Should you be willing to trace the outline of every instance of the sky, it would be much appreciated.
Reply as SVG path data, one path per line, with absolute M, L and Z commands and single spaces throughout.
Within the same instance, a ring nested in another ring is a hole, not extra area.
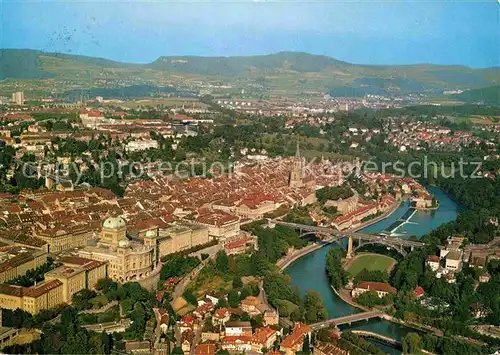
M 149 1 L 96 1 L 74 0 L 58 1 L 0 0 L 0 47 L 34 49 L 101 57 L 121 61 L 141 63 L 151 62 L 161 56 L 174 55 L 226 56 L 268 54 L 283 51 L 299 51 L 326 55 L 349 62 L 363 64 L 413 64 L 417 63 L 456 64 L 478 67 L 500 66 L 500 0 L 466 1 L 454 0 L 416 1 L 394 0 L 379 1 L 253 0 L 211 1 L 205 0 Z

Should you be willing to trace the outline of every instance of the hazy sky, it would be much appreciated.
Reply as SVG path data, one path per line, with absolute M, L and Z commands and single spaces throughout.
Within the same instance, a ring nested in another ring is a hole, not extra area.
M 350 62 L 372 64 L 399 64 L 420 63 L 461 64 L 477 67 L 500 66 L 500 5 L 496 0 L 480 1 L 406 1 L 402 0 L 384 1 L 268 1 L 264 0 L 202 1 L 120 1 L 27 1 L 0 0 L 0 46 L 4 48 L 27 48 L 90 55 L 131 62 L 149 62 L 162 55 L 198 55 L 217 56 L 266 54 L 282 51 L 301 51 L 327 55 Z

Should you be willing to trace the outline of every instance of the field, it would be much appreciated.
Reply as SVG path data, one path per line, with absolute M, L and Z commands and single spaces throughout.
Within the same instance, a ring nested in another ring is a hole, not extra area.
M 347 270 L 352 276 L 356 276 L 360 271 L 364 269 L 373 270 L 390 271 L 397 261 L 388 256 L 377 254 L 370 253 L 368 254 L 361 254 L 355 257 L 347 266 Z
M 488 125 L 496 123 L 499 123 L 500 119 L 500 117 L 498 116 L 486 116 L 476 115 L 472 115 L 470 118 L 473 124 L 483 124 Z

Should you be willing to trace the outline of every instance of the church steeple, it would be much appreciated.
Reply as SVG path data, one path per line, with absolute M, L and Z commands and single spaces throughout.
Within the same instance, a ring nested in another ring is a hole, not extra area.
M 294 159 L 292 168 L 289 179 L 289 186 L 293 188 L 302 186 L 302 160 L 300 154 L 299 146 L 299 142 L 297 141 L 296 153 Z
M 297 141 L 296 150 L 296 152 L 295 157 L 297 159 L 295 160 L 300 159 L 300 154 L 299 145 L 299 141 Z

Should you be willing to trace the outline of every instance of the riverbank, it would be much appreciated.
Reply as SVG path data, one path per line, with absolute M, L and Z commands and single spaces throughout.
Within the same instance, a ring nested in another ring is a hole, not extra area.
M 289 266 L 294 262 L 303 257 L 330 244 L 323 244 L 315 243 L 298 250 L 291 255 L 287 255 L 278 260 L 276 264 L 281 272 L 282 272 Z M 355 232 L 365 228 L 371 225 L 379 222 L 391 216 L 401 205 L 403 201 L 397 200 L 390 209 L 383 214 L 369 221 L 367 221 L 356 227 L 354 229 L 346 230 L 346 232 Z
M 298 250 L 292 254 L 284 256 L 276 262 L 276 264 L 281 272 L 294 262 L 299 259 L 317 250 L 322 248 L 328 244 L 326 244 L 315 243 Z
M 330 248 L 336 248 L 335 244 L 331 244 L 306 253 L 299 258 L 298 253 L 293 261 L 282 271 L 291 277 L 292 287 L 298 287 L 303 294 L 312 289 L 320 293 L 327 311 L 329 319 L 345 316 L 360 312 L 362 308 L 358 308 L 354 303 L 344 301 L 331 287 L 325 272 L 326 262 L 326 256 Z M 401 228 L 405 235 L 416 235 L 420 237 L 429 233 L 443 223 L 456 219 L 457 213 L 464 209 L 438 188 L 430 187 L 430 191 L 439 200 L 439 209 L 434 211 L 418 212 L 413 216 L 410 223 Z M 418 327 L 414 325 L 402 323 L 395 321 L 381 319 L 355 323 L 350 326 L 340 327 L 346 330 L 366 330 L 399 340 L 409 332 L 415 332 Z M 408 201 L 401 200 L 395 204 L 386 213 L 351 230 L 369 234 L 375 234 L 379 233 L 400 218 L 410 207 Z
M 363 223 L 360 225 L 356 227 L 349 230 L 348 231 L 356 232 L 368 227 L 390 217 L 401 205 L 404 201 L 405 200 L 396 200 L 396 201 L 391 207 L 388 211 L 384 212 L 383 214 Z

